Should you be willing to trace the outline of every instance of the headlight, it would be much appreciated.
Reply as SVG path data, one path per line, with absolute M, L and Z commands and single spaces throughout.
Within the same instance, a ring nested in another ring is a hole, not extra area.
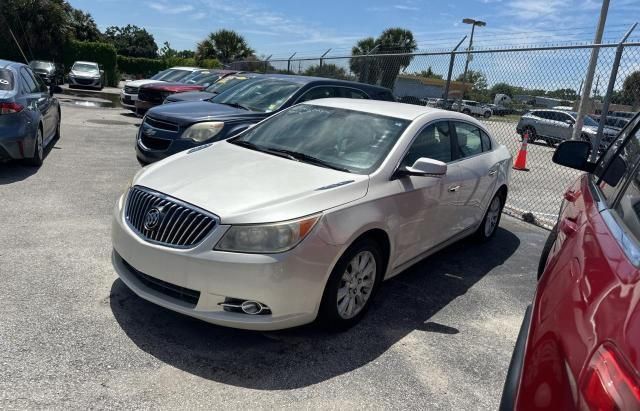
M 202 142 L 208 140 L 213 137 L 217 135 L 222 129 L 225 123 L 221 122 L 203 122 L 201 123 L 197 123 L 188 128 L 183 134 L 181 138 L 184 139 L 191 139 L 196 142 Z
M 287 251 L 293 248 L 301 242 L 311 231 L 320 217 L 320 215 L 316 215 L 311 217 L 306 217 L 302 219 L 270 224 L 258 225 L 242 225 L 232 226 L 225 234 L 215 247 L 216 250 L 237 252 L 254 253 L 277 253 Z

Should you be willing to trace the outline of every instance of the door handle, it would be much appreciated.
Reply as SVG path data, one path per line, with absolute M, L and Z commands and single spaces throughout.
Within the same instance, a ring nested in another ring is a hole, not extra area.
M 489 176 L 493 176 L 497 173 L 497 169 L 493 169 L 491 170 L 490 170 L 488 174 Z
M 455 192 L 459 190 L 460 186 L 461 185 L 457 185 L 453 186 L 450 186 L 448 189 L 449 192 Z
M 560 221 L 559 228 L 562 232 L 568 236 L 571 236 L 575 234 L 578 230 L 578 228 L 577 219 L 567 217 L 565 218 L 564 218 Z

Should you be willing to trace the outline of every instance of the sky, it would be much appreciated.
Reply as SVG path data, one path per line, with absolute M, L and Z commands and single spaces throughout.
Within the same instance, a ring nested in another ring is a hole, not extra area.
M 477 48 L 592 41 L 601 5 L 599 0 L 422 0 L 326 0 L 313 2 L 301 0 L 88 0 L 69 0 L 72 5 L 90 13 L 101 30 L 112 25 L 134 24 L 145 28 L 153 34 L 159 47 L 167 40 L 174 49 L 191 49 L 210 32 L 223 28 L 235 30 L 244 36 L 259 56 L 286 57 L 296 52 L 298 56 L 317 56 L 331 48 L 329 56 L 348 55 L 352 46 L 361 38 L 378 35 L 387 27 L 401 27 L 411 29 L 421 50 L 444 49 L 453 47 L 469 30 L 471 26 L 460 23 L 466 17 L 487 21 L 487 26 L 477 29 L 474 39 Z M 616 41 L 640 15 L 640 0 L 611 0 L 605 35 L 606 41 Z M 640 41 L 640 28 L 631 38 Z

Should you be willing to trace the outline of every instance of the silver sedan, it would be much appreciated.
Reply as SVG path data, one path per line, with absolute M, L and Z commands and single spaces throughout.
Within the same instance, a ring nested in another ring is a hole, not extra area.
M 494 236 L 507 195 L 512 158 L 506 148 L 498 143 L 482 124 L 467 115 L 420 106 L 370 100 L 324 99 L 299 104 L 262 122 L 234 138 L 199 147 L 175 155 L 141 170 L 116 205 L 113 226 L 113 264 L 122 281 L 141 297 L 172 310 L 216 324 L 246 329 L 271 330 L 303 325 L 316 319 L 335 328 L 346 328 L 361 320 L 381 283 L 438 250 L 471 234 L 484 241 Z

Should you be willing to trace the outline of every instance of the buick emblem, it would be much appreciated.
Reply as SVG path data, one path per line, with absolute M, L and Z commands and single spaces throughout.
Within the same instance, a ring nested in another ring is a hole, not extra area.
M 144 228 L 147 230 L 152 230 L 159 224 L 161 217 L 161 211 L 157 208 L 154 207 L 149 210 L 146 215 L 144 221 Z
M 146 135 L 153 136 L 157 133 L 154 129 L 148 128 L 144 128 L 143 131 Z

